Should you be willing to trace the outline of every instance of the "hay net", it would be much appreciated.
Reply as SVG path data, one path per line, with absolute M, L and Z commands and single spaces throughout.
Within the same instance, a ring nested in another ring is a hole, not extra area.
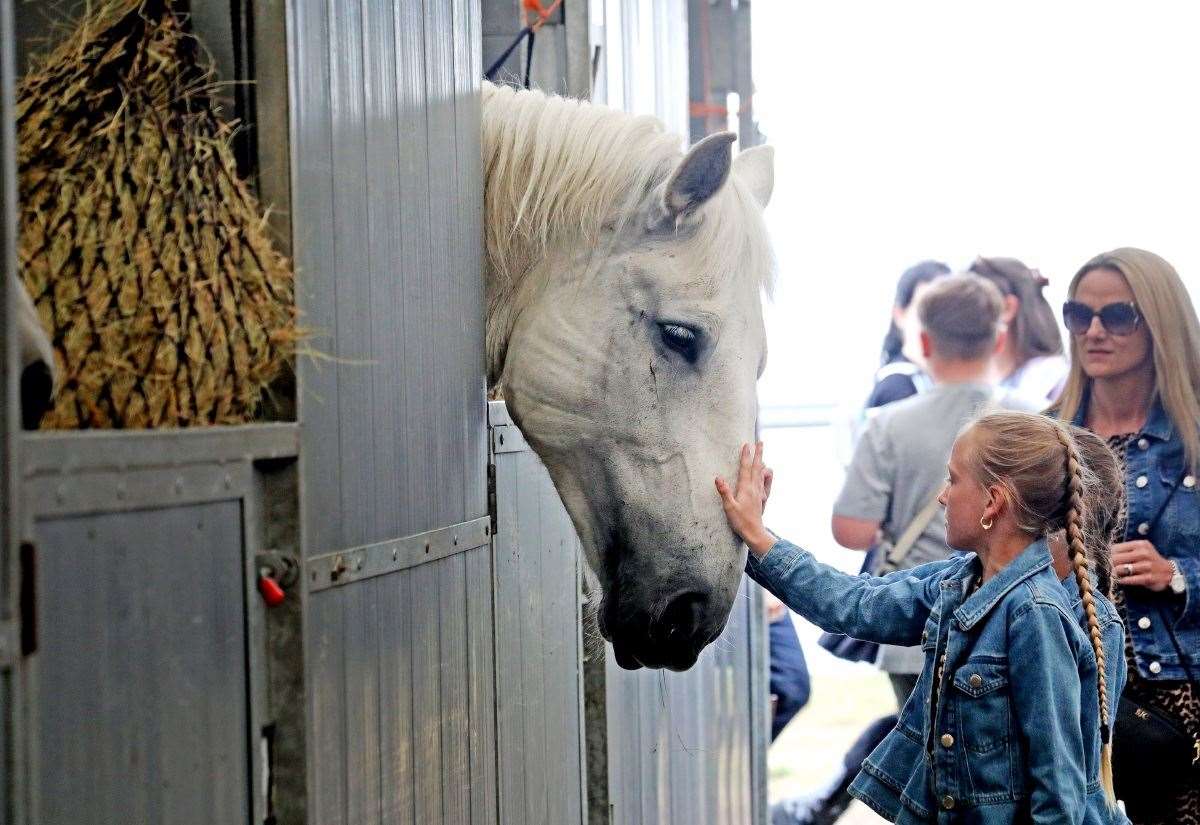
M 62 385 L 40 424 L 41 428 L 160 427 L 243 423 L 256 418 L 266 388 L 289 362 L 296 338 L 292 270 L 289 262 L 273 248 L 260 204 L 239 177 L 230 143 L 234 126 L 219 117 L 210 63 L 165 0 L 109 0 L 93 5 L 56 49 L 34 62 L 18 87 L 19 273 L 53 342 Z

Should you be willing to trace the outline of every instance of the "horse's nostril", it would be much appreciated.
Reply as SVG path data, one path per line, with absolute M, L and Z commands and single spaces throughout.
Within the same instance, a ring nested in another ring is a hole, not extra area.
M 708 599 L 707 594 L 689 591 L 678 595 L 672 598 L 656 623 L 656 635 L 665 642 L 676 643 L 691 643 L 699 631 Z

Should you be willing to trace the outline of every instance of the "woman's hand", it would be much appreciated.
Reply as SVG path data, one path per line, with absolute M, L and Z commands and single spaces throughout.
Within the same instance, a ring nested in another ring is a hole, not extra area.
M 1174 569 L 1170 562 L 1159 553 L 1152 543 L 1144 539 L 1112 544 L 1112 569 L 1117 582 L 1123 586 L 1141 586 L 1157 592 L 1165 591 L 1174 575 Z
M 736 488 L 732 489 L 720 476 L 714 480 L 727 518 L 732 528 L 746 543 L 753 554 L 758 558 L 763 557 L 777 539 L 763 526 L 762 513 L 769 494 L 773 474 L 763 465 L 763 444 L 759 441 L 753 449 L 748 445 L 742 445 Z

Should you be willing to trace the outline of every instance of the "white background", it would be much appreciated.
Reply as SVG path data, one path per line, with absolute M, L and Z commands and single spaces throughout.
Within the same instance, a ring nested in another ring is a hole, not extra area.
M 859 405 L 869 390 L 897 279 L 906 266 L 931 256 L 962 268 L 977 254 L 1017 256 L 1052 280 L 1047 295 L 1057 312 L 1072 274 L 1089 256 L 1120 245 L 1144 246 L 1173 262 L 1195 295 L 1200 293 L 1200 223 L 1196 200 L 1200 191 L 1200 7 L 1185 3 L 963 2 L 794 2 L 759 0 L 753 6 L 755 109 L 762 129 L 776 149 L 776 188 L 768 214 L 779 265 L 779 284 L 767 321 L 771 353 L 760 392 L 764 405 L 823 403 Z

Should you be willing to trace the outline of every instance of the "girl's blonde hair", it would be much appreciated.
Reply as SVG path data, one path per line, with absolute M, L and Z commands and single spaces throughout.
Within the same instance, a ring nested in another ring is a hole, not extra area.
M 1178 431 L 1184 446 L 1188 463 L 1193 472 L 1200 471 L 1200 364 L 1200 321 L 1181 278 L 1171 264 L 1152 252 L 1135 248 L 1121 248 L 1093 257 L 1076 273 L 1069 285 L 1068 294 L 1073 299 L 1083 277 L 1096 269 L 1110 269 L 1120 274 L 1129 285 L 1141 316 L 1150 334 L 1155 372 L 1155 390 L 1166 412 Z M 1091 380 L 1085 375 L 1077 350 L 1075 336 L 1071 336 L 1071 363 L 1067 381 L 1060 397 L 1050 410 L 1058 417 L 1070 422 L 1081 408 Z
M 1102 521 L 1104 483 L 1085 462 L 1069 426 L 1048 417 L 1022 412 L 995 412 L 980 417 L 969 428 L 978 434 L 968 458 L 974 477 L 986 487 L 1000 486 L 1021 531 L 1043 538 L 1061 530 L 1065 531 L 1067 550 L 1080 591 L 1087 622 L 1087 629 L 1096 658 L 1101 742 L 1101 782 L 1110 805 L 1115 804 L 1112 771 L 1111 729 L 1105 653 L 1089 568 L 1092 561 L 1106 551 L 1107 543 L 1096 534 L 1096 525 Z

